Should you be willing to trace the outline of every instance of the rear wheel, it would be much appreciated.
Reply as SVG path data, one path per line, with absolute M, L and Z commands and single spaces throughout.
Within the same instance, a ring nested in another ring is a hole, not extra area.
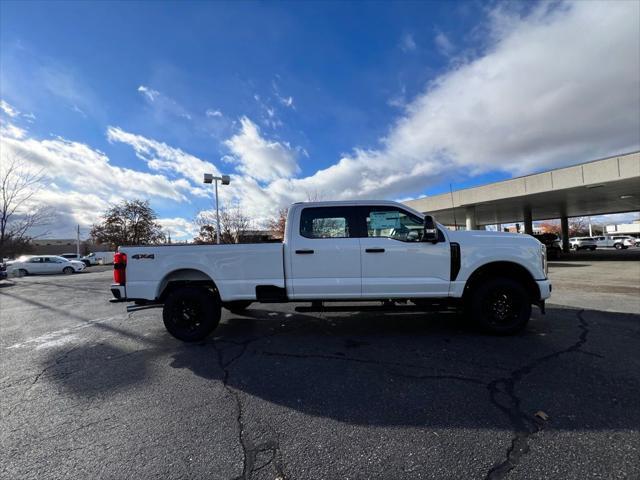
M 224 306 L 230 311 L 237 314 L 241 314 L 254 302 L 248 301 L 233 301 L 225 304 Z
M 170 292 L 164 303 L 163 314 L 164 324 L 168 332 L 173 336 L 185 342 L 191 342 L 203 340 L 216 328 L 219 322 L 221 313 L 220 303 L 215 294 L 205 288 L 183 287 Z
M 623 248 L 623 245 L 621 243 L 617 243 L 615 244 L 614 245 L 615 249 L 619 250 Z
M 595 245 L 594 247 L 590 247 L 589 250 L 591 251 L 595 251 L 596 249 Z
M 524 286 L 519 282 L 509 278 L 499 277 L 486 280 L 475 286 L 470 293 L 470 298 L 467 304 L 467 316 L 481 327 L 485 331 L 499 335 L 508 335 L 517 333 L 525 328 L 531 315 L 531 300 Z
M 62 274 L 68 275 L 73 274 L 75 270 L 74 269 L 73 267 L 65 267 L 62 272 L 64 273 Z

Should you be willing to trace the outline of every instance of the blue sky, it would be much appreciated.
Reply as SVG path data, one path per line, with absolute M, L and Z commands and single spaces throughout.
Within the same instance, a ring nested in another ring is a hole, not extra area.
M 193 218 L 212 203 L 199 181 L 204 169 L 233 174 L 232 185 L 224 190 L 224 202 L 240 204 L 259 224 L 288 202 L 309 198 L 407 198 L 491 181 L 636 149 L 640 146 L 638 75 L 638 4 L 634 2 L 603 3 L 361 2 L 293 2 L 289 3 L 159 2 L 4 2 L 0 6 L 0 97 L 3 101 L 3 154 L 26 159 L 33 168 L 44 168 L 49 182 L 40 199 L 57 207 L 60 216 L 50 233 L 65 237 L 73 224 L 80 223 L 85 230 L 109 203 L 124 198 L 148 198 L 174 236 L 189 237 Z M 602 112 L 617 112 L 603 125 Z M 601 65 L 606 72 L 593 72 L 593 65 Z

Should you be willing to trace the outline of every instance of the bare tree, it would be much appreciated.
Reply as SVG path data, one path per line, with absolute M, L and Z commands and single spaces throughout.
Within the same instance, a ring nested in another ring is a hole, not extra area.
M 32 237 L 28 236 L 35 228 L 47 225 L 53 214 L 52 210 L 42 205 L 34 204 L 34 197 L 42 185 L 43 177 L 41 171 L 34 172 L 27 166 L 25 161 L 15 156 L 3 158 L 0 167 L 0 250 L 1 255 L 16 253 L 27 245 Z
M 229 208 L 224 208 L 220 210 L 220 239 L 221 243 L 242 243 L 251 225 L 251 219 L 245 214 L 239 204 Z M 216 237 L 217 224 L 215 212 L 203 211 L 196 216 L 195 222 L 200 228 L 198 236 L 194 238 L 194 243 L 216 243 Z
M 288 208 L 283 208 L 278 211 L 278 216 L 272 219 L 267 222 L 267 227 L 274 239 L 284 239 L 284 234 L 286 225 L 286 221 L 288 214 Z

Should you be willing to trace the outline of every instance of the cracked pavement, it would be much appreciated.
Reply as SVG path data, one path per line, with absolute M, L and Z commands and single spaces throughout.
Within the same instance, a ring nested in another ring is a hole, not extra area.
M 452 313 L 296 313 L 293 305 L 254 305 L 244 316 L 223 311 L 223 321 L 212 337 L 202 344 L 184 344 L 166 334 L 159 309 L 126 314 L 123 305 L 109 303 L 110 271 L 94 267 L 89 272 L 69 277 L 25 277 L 0 286 L 0 413 L 0 478 L 82 478 L 325 479 L 442 479 L 638 478 L 640 474 L 640 307 L 633 280 L 640 279 L 640 262 L 600 262 L 594 265 L 582 260 L 583 268 L 564 268 L 562 263 L 551 264 L 554 298 L 544 317 L 536 310 L 526 333 L 513 337 L 490 337 L 474 331 Z M 624 283 L 630 289 L 592 291 L 586 299 L 576 285 L 593 282 L 597 273 L 599 282 Z

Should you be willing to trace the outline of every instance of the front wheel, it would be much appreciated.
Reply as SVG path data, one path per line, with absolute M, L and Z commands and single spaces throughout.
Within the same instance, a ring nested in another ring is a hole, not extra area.
M 524 286 L 518 281 L 508 278 L 499 277 L 485 281 L 473 288 L 467 307 L 467 315 L 474 321 L 478 323 L 483 330 L 498 335 L 509 335 L 517 333 L 525 328 L 531 315 L 531 300 Z
M 28 275 L 28 271 L 25 269 L 18 269 L 16 272 L 17 276 L 20 277 L 26 276 Z
M 619 250 L 623 249 L 623 245 L 621 243 L 617 243 L 614 245 L 615 249 Z
M 187 342 L 193 342 L 203 340 L 217 327 L 221 314 L 220 303 L 215 294 L 205 288 L 183 287 L 170 292 L 164 303 L 163 314 L 163 322 L 168 332 L 177 339 Z
M 64 273 L 62 274 L 68 275 L 73 274 L 75 270 L 74 269 L 73 267 L 65 267 L 62 272 Z

